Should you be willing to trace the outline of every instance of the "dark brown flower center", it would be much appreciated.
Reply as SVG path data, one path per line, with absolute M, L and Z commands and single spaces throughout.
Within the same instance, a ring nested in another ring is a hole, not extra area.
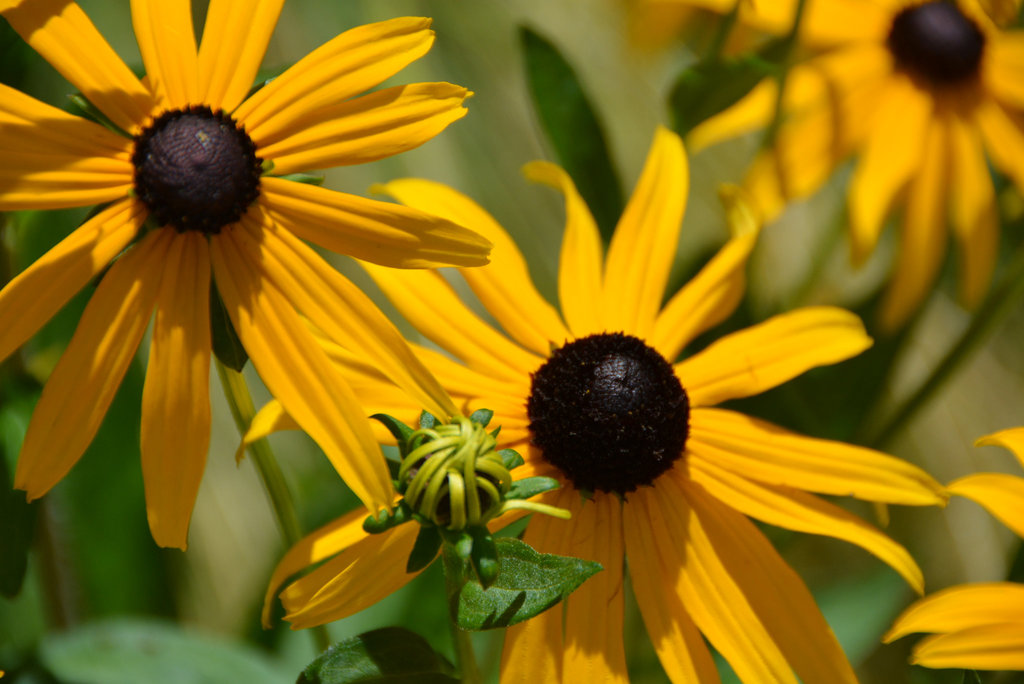
M 985 44 L 984 35 L 973 21 L 963 14 L 954 2 L 933 1 L 908 7 L 897 14 L 886 42 L 900 68 L 936 86 L 956 85 L 973 78 L 977 75 Z
M 578 339 L 554 351 L 550 358 L 533 374 L 531 391 L 527 406 L 533 445 L 540 449 L 545 460 L 556 466 L 579 490 L 626 493 L 651 482 L 669 468 L 682 455 L 688 434 L 689 400 L 670 364 L 656 351 L 637 338 L 619 333 L 605 333 Z
M 186 109 L 166 111 L 136 137 L 132 161 L 135 168 L 135 193 L 147 205 L 159 226 L 169 224 L 179 231 L 197 230 L 207 233 L 218 233 L 223 226 L 237 222 L 259 193 L 262 160 L 256 156 L 256 146 L 242 128 L 228 115 L 205 106 L 197 106 Z

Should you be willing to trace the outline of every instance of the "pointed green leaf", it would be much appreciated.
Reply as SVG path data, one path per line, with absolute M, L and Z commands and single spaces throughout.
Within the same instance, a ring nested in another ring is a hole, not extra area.
M 438 421 L 434 416 L 426 411 L 423 411 L 420 416 L 419 423 L 420 429 L 430 429 L 434 428 Z
M 498 454 L 501 458 L 506 469 L 511 470 L 525 463 L 525 462 L 519 453 L 512 449 L 503 449 L 498 452 Z
M 669 105 L 673 117 L 675 130 L 683 136 L 700 123 L 733 105 L 748 93 L 764 78 L 773 73 L 773 65 L 760 56 L 748 54 L 730 59 L 699 62 L 683 71 L 676 81 L 669 95 Z
M 443 540 L 436 527 L 429 526 L 421 526 L 408 560 L 406 570 L 407 574 L 418 572 L 429 566 L 437 555 Z
M 238 372 L 242 371 L 248 359 L 248 355 L 237 334 L 229 317 L 216 285 L 210 287 L 210 311 L 212 342 L 213 351 L 217 358 L 226 366 Z
M 445 570 L 452 578 L 448 598 L 449 606 L 460 628 L 468 630 L 483 630 L 510 626 L 535 616 L 546 610 L 565 598 L 588 578 L 603 568 L 599 563 L 573 558 L 539 553 L 520 540 L 504 537 L 495 540 L 498 555 L 499 569 L 495 583 L 486 589 L 478 582 L 468 563 L 446 548 L 443 554 Z
M 368 632 L 335 644 L 313 661 L 299 676 L 296 684 L 351 684 L 377 682 L 420 684 L 453 684 L 458 682 L 454 667 L 443 657 L 435 652 L 421 636 L 403 628 L 389 627 Z
M 298 173 L 293 173 L 280 176 L 278 178 L 304 184 L 319 186 L 323 185 L 326 176 L 322 174 Z
M 603 131 L 594 110 L 574 70 L 554 45 L 530 29 L 524 27 L 519 30 L 524 54 L 527 79 L 539 120 L 561 166 L 569 173 L 594 216 L 605 241 L 609 240 L 623 208 L 623 197 L 620 184 L 616 176 Z
M 403 449 L 409 437 L 415 431 L 397 419 L 389 415 L 380 413 L 371 415 L 370 418 L 378 421 L 384 425 L 396 440 L 400 449 Z
M 557 489 L 561 486 L 559 482 L 553 478 L 537 476 L 513 481 L 512 485 L 509 491 L 506 495 L 505 499 L 517 499 L 524 500 L 545 492 Z
M 483 408 L 475 411 L 470 415 L 470 420 L 477 423 L 483 427 L 487 427 L 494 414 L 493 410 Z

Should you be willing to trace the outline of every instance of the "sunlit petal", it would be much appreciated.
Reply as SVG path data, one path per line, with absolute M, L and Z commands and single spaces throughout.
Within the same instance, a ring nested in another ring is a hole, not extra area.
M 948 632 L 978 627 L 989 624 L 1016 622 L 1024 627 L 1024 585 L 1006 582 L 965 584 L 944 589 L 915 602 L 895 620 L 893 626 L 882 640 L 888 643 L 914 632 Z
M 1024 478 L 1000 473 L 978 473 L 963 477 L 950 483 L 947 488 L 951 494 L 964 497 L 975 501 L 1019 536 L 1024 538 Z
M 134 31 L 145 66 L 148 85 L 168 108 L 181 108 L 198 101 L 198 82 L 197 51 L 192 20 L 192 8 L 190 0 L 131 0 L 131 12 Z
M 975 446 L 1000 446 L 1012 451 L 1023 467 L 1024 465 L 1024 427 L 1018 427 L 1005 430 L 982 437 L 975 442 Z
M 927 637 L 914 646 L 911 663 L 932 668 L 958 668 L 988 670 L 1024 670 L 1024 626 L 1018 617 L 1016 621 L 975 627 L 955 632 Z

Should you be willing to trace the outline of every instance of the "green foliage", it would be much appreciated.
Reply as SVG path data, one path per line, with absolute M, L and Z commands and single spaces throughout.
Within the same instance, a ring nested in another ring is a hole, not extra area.
M 761 80 L 774 72 L 773 65 L 758 54 L 745 54 L 738 57 L 723 60 L 717 59 L 699 62 L 682 72 L 677 79 L 669 95 L 669 105 L 673 118 L 675 130 L 684 135 L 705 120 L 721 112 L 737 102 L 744 96 Z
M 476 573 L 467 560 L 446 547 L 443 555 L 449 588 L 448 599 L 449 609 L 460 628 L 467 630 L 482 630 L 511 626 L 535 616 L 564 599 L 587 579 L 603 568 L 599 563 L 579 559 L 539 553 L 522 541 L 505 537 L 494 540 L 499 568 L 494 584 L 485 589 L 477 580 Z
M 24 492 L 12 489 L 13 481 L 10 472 L 14 465 L 39 389 L 27 383 L 8 382 L 0 391 L 0 594 L 11 599 L 20 592 L 27 568 L 29 551 L 39 503 L 28 503 Z
M 390 627 L 367 632 L 335 644 L 313 661 L 299 676 L 296 684 L 348 684 L 380 682 L 419 684 L 441 684 L 458 682 L 454 668 L 446 659 L 435 652 L 424 639 L 415 633 L 402 628 Z
M 556 480 L 549 477 L 536 476 L 513 481 L 512 486 L 506 496 L 509 499 L 528 499 L 539 494 L 557 489 L 562 485 Z
M 604 239 L 608 241 L 622 211 L 624 203 L 620 184 L 616 176 L 603 131 L 594 109 L 573 68 L 553 44 L 529 28 L 524 27 L 519 30 L 524 55 L 527 79 L 539 120 L 561 166 L 569 173 L 594 216 Z
M 234 328 L 215 283 L 211 283 L 210 292 L 210 314 L 213 354 L 227 367 L 239 372 L 243 370 L 249 357 Z

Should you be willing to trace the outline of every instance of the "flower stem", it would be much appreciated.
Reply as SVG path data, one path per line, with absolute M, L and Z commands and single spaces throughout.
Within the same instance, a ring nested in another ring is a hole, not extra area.
M 453 547 L 446 542 L 442 547 L 446 594 L 449 604 L 448 616 L 452 631 L 455 648 L 456 659 L 462 684 L 481 684 L 482 678 L 476 660 L 469 632 L 459 627 L 451 607 L 452 600 L 457 597 L 461 589 L 457 582 L 456 572 L 452 571 L 453 564 L 465 564 L 464 560 L 458 557 Z
M 883 448 L 911 421 L 954 373 L 988 337 L 1024 295 L 1024 244 L 1017 249 L 1000 283 L 985 300 L 973 317 L 970 324 L 957 341 L 942 358 L 919 388 L 893 412 L 888 420 L 865 444 L 875 448 Z
M 718 62 L 721 58 L 726 42 L 734 27 L 737 19 L 740 3 L 744 0 L 736 0 L 730 12 L 723 17 L 720 21 L 704 59 L 707 62 Z
M 248 450 L 268 496 L 286 548 L 290 548 L 300 540 L 302 535 L 296 507 L 282 471 L 268 441 L 264 438 L 249 445 Z M 243 374 L 225 366 L 214 356 L 215 365 L 234 420 L 241 435 L 246 433 L 256 413 L 254 404 Z M 330 637 L 325 625 L 313 628 L 313 637 L 318 651 L 325 651 L 330 645 Z

